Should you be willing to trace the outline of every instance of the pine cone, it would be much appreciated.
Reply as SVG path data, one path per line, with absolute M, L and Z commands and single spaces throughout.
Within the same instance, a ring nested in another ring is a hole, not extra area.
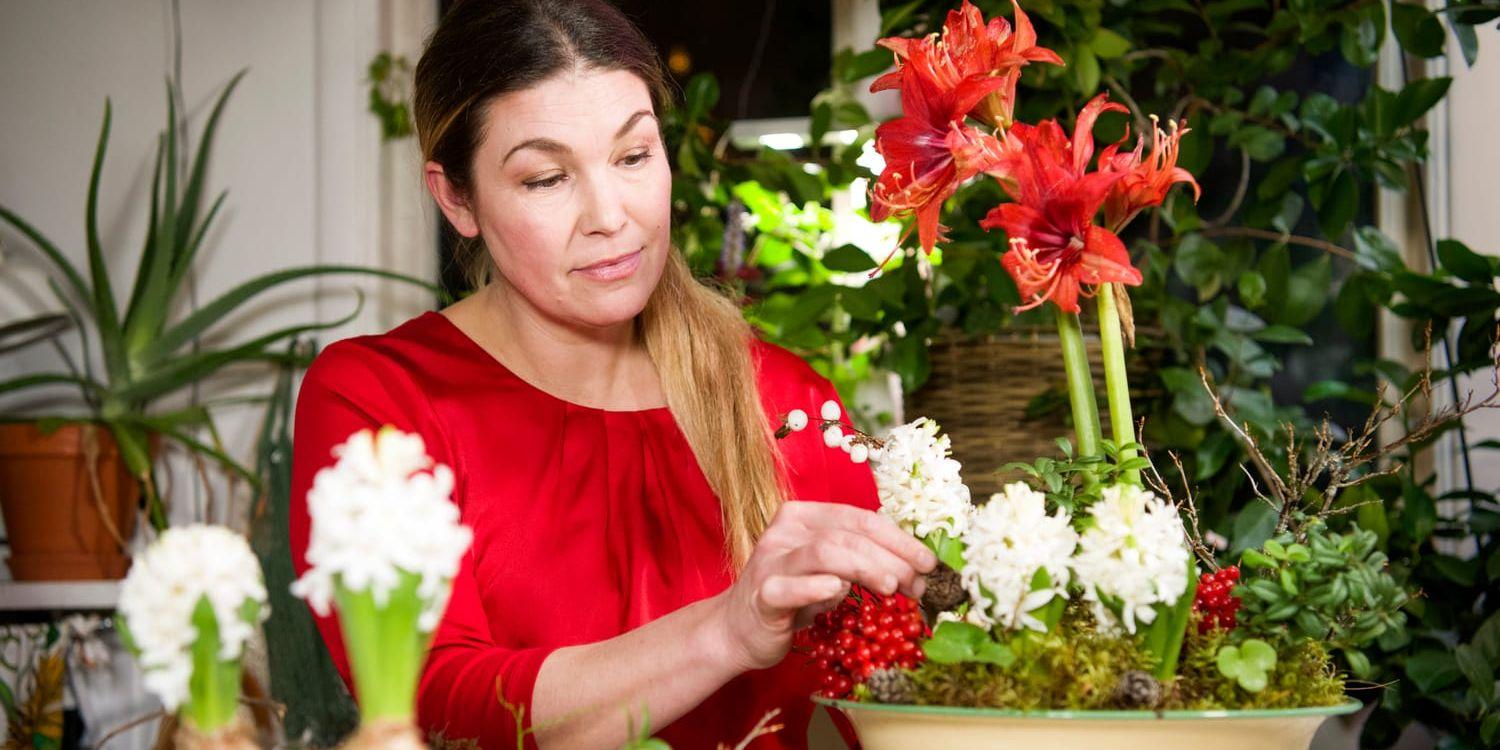
M 961 582 L 960 574 L 948 565 L 939 562 L 939 566 L 925 576 L 926 586 L 921 603 L 924 609 L 934 613 L 949 611 L 966 601 L 968 595 Z
M 864 683 L 871 696 L 876 702 L 891 704 L 903 704 L 912 703 L 914 696 L 914 688 L 910 676 L 903 670 L 891 668 L 873 670 L 866 678 Z
M 1160 702 L 1162 695 L 1162 686 L 1151 674 L 1140 670 L 1131 670 L 1122 675 L 1113 693 L 1114 702 L 1122 708 L 1131 709 L 1152 709 Z

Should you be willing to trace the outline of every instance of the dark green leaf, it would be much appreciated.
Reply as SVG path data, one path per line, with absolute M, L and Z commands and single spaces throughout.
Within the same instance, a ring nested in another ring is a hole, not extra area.
M 1355 231 L 1355 239 L 1356 263 L 1363 268 L 1374 271 L 1389 271 L 1403 269 L 1404 265 L 1399 249 L 1394 242 L 1375 226 L 1362 226 Z
M 1447 77 L 1439 77 L 1414 81 L 1404 87 L 1396 98 L 1393 115 L 1396 125 L 1403 126 L 1415 123 L 1444 97 L 1452 83 L 1452 79 Z
M 1360 187 L 1353 173 L 1346 169 L 1339 172 L 1319 208 L 1319 223 L 1325 237 L 1336 242 L 1356 215 L 1360 201 Z
M 830 270 L 851 273 L 869 271 L 877 267 L 876 261 L 865 251 L 857 245 L 845 244 L 830 251 L 823 256 L 821 263 Z
M 713 107 L 718 101 L 720 94 L 719 84 L 716 77 L 710 73 L 698 73 L 689 80 L 685 90 L 685 103 L 686 121 L 690 124 L 694 124 L 701 120 Z
M 1274 531 L 1277 519 L 1277 512 L 1265 502 L 1251 502 L 1237 515 L 1233 525 L 1230 552 L 1231 556 L 1243 551 L 1258 548 L 1269 540 Z
M 1310 345 L 1314 342 L 1306 333 L 1299 329 L 1284 325 L 1272 325 L 1251 334 L 1256 340 L 1272 343 Z
M 1391 24 L 1398 42 L 1406 52 L 1421 57 L 1430 58 L 1442 55 L 1445 42 L 1445 34 L 1442 26 L 1435 15 L 1419 4 L 1404 2 L 1393 2 L 1391 10 Z
M 1250 309 L 1257 309 L 1263 304 L 1267 290 L 1267 283 L 1265 277 L 1258 271 L 1250 270 L 1240 275 L 1237 284 L 1241 303 Z
M 1437 242 L 1436 251 L 1442 267 L 1450 273 L 1459 278 L 1472 283 L 1489 285 L 1494 283 L 1495 277 L 1500 271 L 1500 261 L 1474 253 L 1462 242 L 1452 239 L 1445 239 Z
M 1108 59 L 1117 58 L 1124 55 L 1131 47 L 1131 43 L 1126 39 L 1110 29 L 1099 27 L 1094 30 L 1093 36 L 1089 43 L 1090 48 L 1099 58 Z
M 1471 687 L 1485 705 L 1490 703 L 1494 695 L 1496 676 L 1494 666 L 1491 662 L 1484 658 L 1477 648 L 1468 644 L 1462 644 L 1455 649 L 1454 656 L 1459 669 L 1467 679 Z
M 1425 693 L 1432 693 L 1454 683 L 1463 676 L 1452 653 L 1436 650 L 1424 650 L 1408 658 L 1405 667 L 1406 675 Z

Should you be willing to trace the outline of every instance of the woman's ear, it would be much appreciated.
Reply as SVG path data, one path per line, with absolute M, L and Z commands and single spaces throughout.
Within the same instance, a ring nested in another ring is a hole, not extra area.
M 472 238 L 479 234 L 476 218 L 467 197 L 451 183 L 441 165 L 434 161 L 427 161 L 424 168 L 424 178 L 430 193 L 449 222 L 462 237 Z

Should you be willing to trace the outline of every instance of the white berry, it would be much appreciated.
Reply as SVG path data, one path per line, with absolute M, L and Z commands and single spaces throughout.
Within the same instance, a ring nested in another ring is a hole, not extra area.
M 824 429 L 823 433 L 825 445 L 829 448 L 835 448 L 841 446 L 843 435 L 841 428 L 837 426 L 830 426 Z
M 841 415 L 841 411 L 839 405 L 834 400 L 828 400 L 822 404 L 820 413 L 821 417 L 824 421 L 836 421 L 840 419 Z
M 801 431 L 806 428 L 809 422 L 808 414 L 800 409 L 794 409 L 787 414 L 786 421 L 787 426 L 793 431 Z
M 851 461 L 857 464 L 865 463 L 869 457 L 869 450 L 864 444 L 856 444 L 850 449 L 849 456 Z

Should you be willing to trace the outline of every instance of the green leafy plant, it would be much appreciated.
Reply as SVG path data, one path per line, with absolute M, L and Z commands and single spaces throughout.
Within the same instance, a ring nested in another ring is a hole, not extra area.
M 1221 647 L 1216 654 L 1216 664 L 1220 673 L 1233 680 L 1244 690 L 1254 693 L 1260 692 L 1266 688 L 1268 681 L 1268 674 L 1276 666 L 1277 658 L 1275 650 L 1264 641 L 1257 639 L 1248 639 L 1237 645 L 1226 645 Z
M 304 362 L 298 354 L 273 347 L 301 334 L 335 327 L 353 319 L 360 309 L 337 321 L 293 325 L 221 348 L 199 348 L 199 339 L 253 298 L 292 281 L 329 274 L 364 274 L 431 286 L 419 280 L 378 269 L 351 266 L 319 265 L 282 269 L 244 281 L 175 321 L 170 313 L 186 287 L 191 268 L 228 193 L 220 191 L 204 212 L 209 157 L 221 115 L 243 72 L 233 78 L 216 99 L 195 152 L 184 154 L 185 124 L 178 119 L 175 87 L 167 85 L 167 125 L 159 140 L 151 188 L 148 229 L 129 296 L 122 307 L 113 288 L 98 219 L 99 186 L 109 139 L 112 108 L 106 100 L 85 206 L 87 276 L 41 232 L 10 209 L 0 206 L 0 218 L 33 243 L 59 272 L 49 285 L 72 319 L 83 349 L 81 362 L 67 361 L 67 371 L 29 374 L 0 383 L 0 395 L 61 384 L 77 388 L 85 407 L 84 414 L 44 418 L 43 427 L 70 422 L 93 422 L 109 428 L 133 477 L 142 485 L 150 522 L 159 530 L 168 523 L 154 473 L 149 436 L 160 435 L 221 466 L 256 487 L 260 479 L 224 452 L 207 404 L 169 410 L 154 409 L 155 403 L 232 365 L 250 362 Z M 207 442 L 193 435 L 197 427 L 209 431 Z M 103 370 L 94 370 L 96 356 Z
M 929 660 L 942 664 L 953 664 L 969 662 L 992 664 L 1005 668 L 1015 662 L 1016 656 L 1009 647 L 992 639 L 990 632 L 974 625 L 962 622 L 942 622 L 934 630 L 931 638 L 922 644 L 922 650 Z
M 380 121 L 383 140 L 395 140 L 411 136 L 414 132 L 408 100 L 412 73 L 412 66 L 406 57 L 382 51 L 373 58 L 368 67 L 369 99 L 368 109 Z
M 1346 533 L 1330 532 L 1322 521 L 1314 521 L 1302 529 L 1300 535 L 1288 532 L 1266 541 L 1260 550 L 1245 550 L 1242 559 L 1243 568 L 1256 570 L 1255 576 L 1243 579 L 1236 591 L 1244 603 L 1241 616 L 1242 631 L 1268 636 L 1278 641 L 1310 639 L 1323 642 L 1330 650 L 1341 650 L 1355 677 L 1372 677 L 1372 665 L 1363 649 L 1388 632 L 1401 629 L 1405 623 L 1403 608 L 1410 597 L 1389 571 L 1386 555 L 1377 549 L 1378 537 L 1374 532 L 1353 527 Z

